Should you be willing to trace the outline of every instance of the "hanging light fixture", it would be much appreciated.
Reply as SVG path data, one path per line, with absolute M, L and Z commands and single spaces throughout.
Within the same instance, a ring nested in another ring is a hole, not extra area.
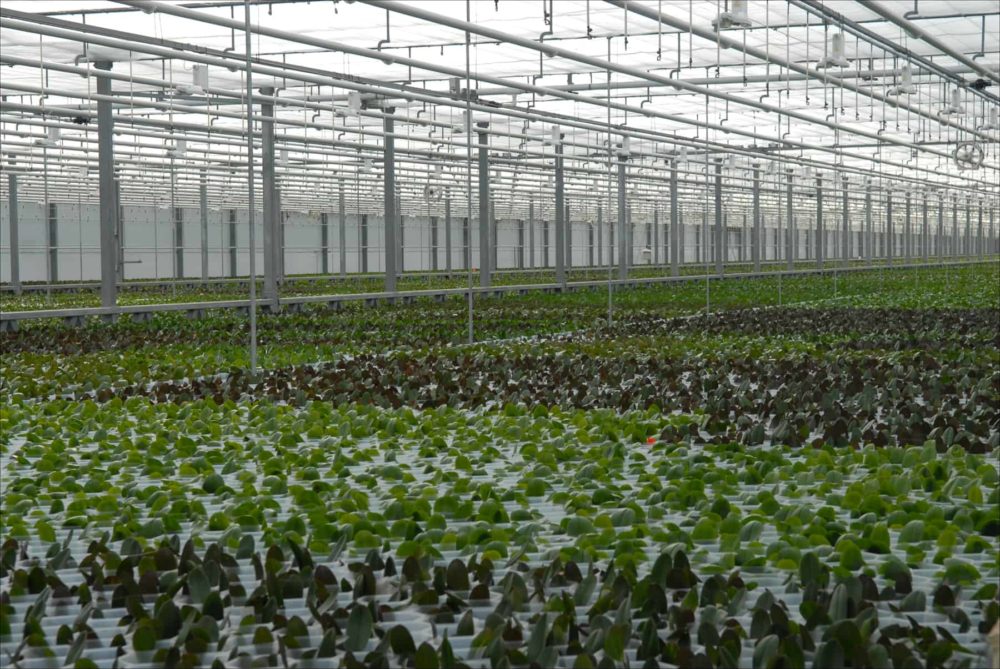
M 35 144 L 46 148 L 56 148 L 59 146 L 60 136 L 60 129 L 57 127 L 51 126 L 47 128 L 47 134 L 45 138 L 37 139 L 35 140 Z
M 176 159 L 183 159 L 186 154 L 186 139 L 177 138 L 173 146 L 168 146 L 167 151 L 167 156 Z
M 356 116 L 360 114 L 362 104 L 360 91 L 350 91 L 348 94 L 348 107 L 349 113 Z
M 735 28 L 746 28 L 751 26 L 747 10 L 747 0 L 730 0 L 729 5 L 729 11 L 721 12 L 712 22 L 713 30 L 717 31 Z
M 950 105 L 941 113 L 945 115 L 953 115 L 962 114 L 965 112 L 961 97 L 961 89 L 956 87 L 956 88 L 952 90 L 951 97 Z
M 194 65 L 192 69 L 192 84 L 175 84 L 174 89 L 181 94 L 190 96 L 197 95 L 203 95 L 205 91 L 204 89 L 208 87 L 208 71 L 207 66 L 199 65 Z
M 912 80 L 912 69 L 909 64 L 903 66 L 902 70 L 900 72 L 900 84 L 889 91 L 889 94 L 894 95 L 906 95 L 915 94 L 917 91 Z
M 845 45 L 843 33 L 837 33 L 831 34 L 830 43 L 830 54 L 818 62 L 817 69 L 822 69 L 838 67 L 842 68 L 850 66 L 850 62 L 845 55 Z

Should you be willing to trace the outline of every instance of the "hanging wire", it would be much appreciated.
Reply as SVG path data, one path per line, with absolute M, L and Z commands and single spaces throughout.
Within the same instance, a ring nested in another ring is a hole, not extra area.
M 249 318 L 250 377 L 256 376 L 257 360 L 256 288 L 256 248 L 254 227 L 255 209 L 254 143 L 253 99 L 251 48 L 252 36 L 250 18 L 250 0 L 244 0 L 245 63 L 246 71 L 246 112 L 247 162 L 249 245 Z
M 472 137 L 471 88 L 470 59 L 471 34 L 467 29 L 465 33 L 466 41 L 465 45 L 466 113 L 466 182 L 468 234 L 468 243 L 466 247 L 466 263 L 468 279 L 468 343 L 472 344 L 474 340 L 474 314 L 473 281 L 471 255 L 472 185 Z M 471 22 L 471 7 L 470 0 L 466 0 L 466 22 Z M 484 266 L 484 259 L 480 259 L 481 271 L 489 271 L 489 258 L 487 258 Z

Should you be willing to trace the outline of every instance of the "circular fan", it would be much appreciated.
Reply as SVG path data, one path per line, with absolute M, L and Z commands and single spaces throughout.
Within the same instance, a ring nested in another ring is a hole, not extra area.
M 441 199 L 442 194 L 442 190 L 440 187 L 429 184 L 424 187 L 424 195 L 426 200 L 431 201 L 436 201 Z
M 982 146 L 975 142 L 966 141 L 958 143 L 953 154 L 956 165 L 962 170 L 973 170 L 978 169 L 982 166 L 985 156 Z

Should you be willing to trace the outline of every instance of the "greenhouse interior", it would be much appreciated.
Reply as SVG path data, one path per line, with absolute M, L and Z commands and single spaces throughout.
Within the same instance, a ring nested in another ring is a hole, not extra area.
M 1000 659 L 1000 5 L 986 0 L 2 0 L 0 21 L 0 666 L 18 668 L 371 668 L 996 669 Z

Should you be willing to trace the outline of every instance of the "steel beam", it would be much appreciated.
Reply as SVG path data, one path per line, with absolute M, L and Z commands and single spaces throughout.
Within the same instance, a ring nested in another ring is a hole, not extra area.
M 112 113 L 112 104 L 110 100 L 112 79 L 98 76 L 96 84 L 97 93 L 106 97 L 98 101 L 97 108 L 99 179 L 101 294 L 101 307 L 114 307 L 117 302 L 117 286 L 116 277 L 118 261 L 116 250 L 116 211 L 114 175 L 114 123 Z M 104 61 L 93 64 L 97 70 L 107 70 L 112 68 L 112 62 Z
M 19 220 L 17 175 L 13 173 L 8 173 L 9 243 L 10 267 L 10 281 L 15 295 L 20 295 L 22 291 L 20 275 L 19 230 Z
M 261 133 L 262 185 L 263 270 L 263 281 L 262 300 L 270 302 L 271 311 L 277 311 L 279 307 L 278 296 L 278 269 L 277 255 L 280 244 L 277 215 L 275 168 L 274 104 L 270 101 L 263 101 L 261 105 L 260 123 Z M 259 90 L 265 96 L 274 95 L 273 87 L 264 87 Z
M 394 112 L 395 108 L 385 108 L 383 119 L 384 142 L 383 153 L 383 164 L 384 248 L 384 291 L 388 293 L 395 293 L 397 289 L 397 260 L 396 256 L 398 248 L 397 235 L 396 186 L 395 179 Z

